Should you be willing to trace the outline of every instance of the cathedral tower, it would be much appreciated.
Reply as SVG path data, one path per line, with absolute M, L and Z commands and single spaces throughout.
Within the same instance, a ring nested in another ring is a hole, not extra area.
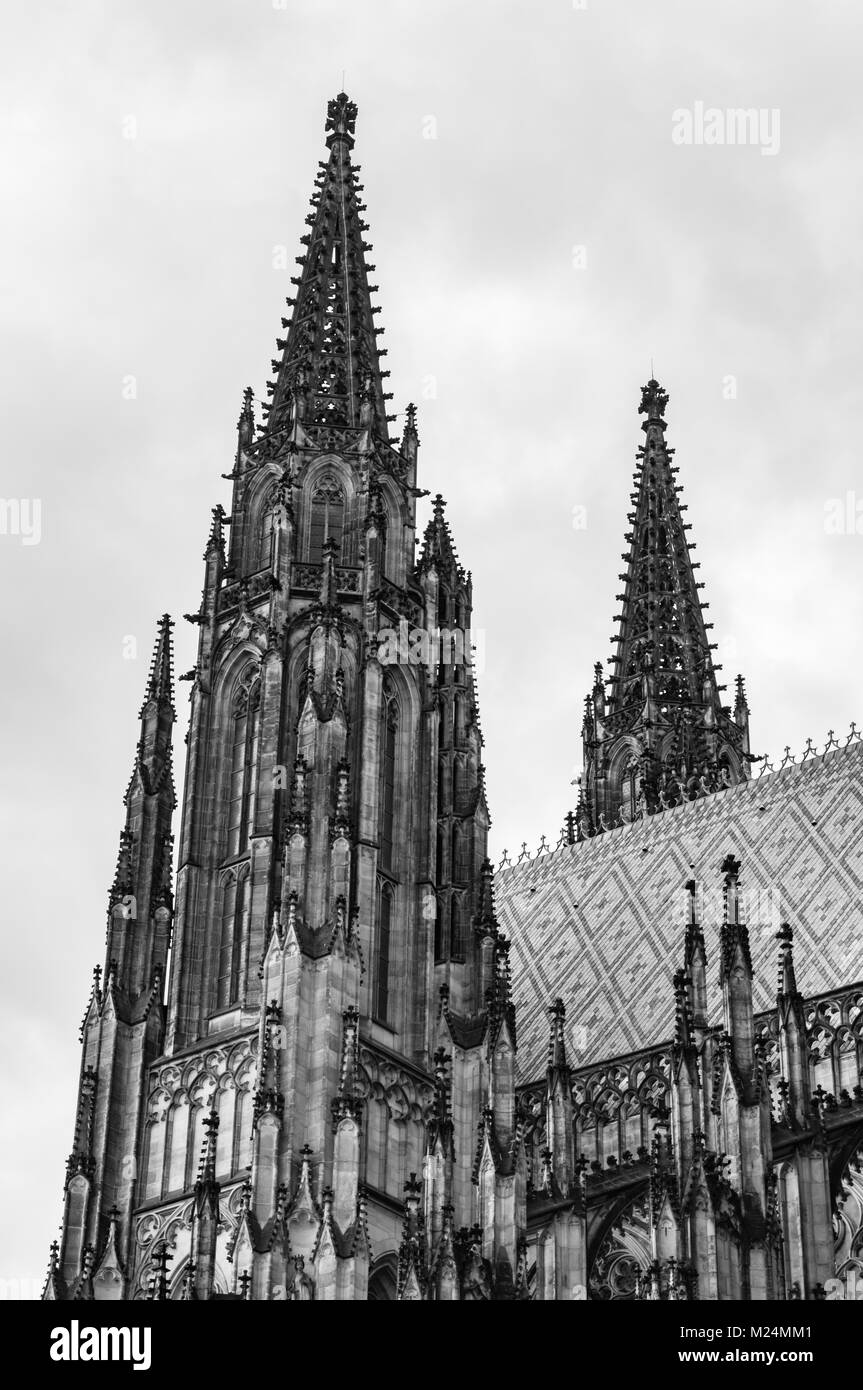
M 112 1296 L 304 1298 L 460 1297 L 464 1270 L 473 1296 L 515 1296 L 524 1223 L 524 1174 L 515 1122 L 515 1038 L 505 943 L 494 919 L 480 730 L 470 648 L 472 584 L 458 558 L 440 496 L 415 556 L 418 434 L 415 408 L 408 405 L 401 438 L 391 438 L 361 185 L 353 158 L 356 107 L 343 92 L 328 105 L 326 142 L 260 424 L 247 389 L 239 419 L 230 511 L 216 507 L 205 550 L 202 603 L 187 619 L 199 628 L 190 711 L 169 985 L 164 984 L 171 920 L 169 866 L 171 689 L 168 619 L 160 627 L 112 904 L 108 962 L 85 1021 L 85 1059 L 62 1250 L 52 1266 L 50 1297 L 103 1288 L 92 1274 L 110 1253 Z M 447 1100 L 455 1078 L 460 1100 L 451 1114 Z

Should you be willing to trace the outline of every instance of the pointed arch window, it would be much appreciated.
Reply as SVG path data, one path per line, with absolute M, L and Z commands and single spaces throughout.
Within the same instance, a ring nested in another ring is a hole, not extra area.
M 627 821 L 635 819 L 639 812 L 639 797 L 641 786 L 641 775 L 638 761 L 635 757 L 631 757 L 624 766 L 621 777 L 621 804 L 626 814 Z
M 458 692 L 455 697 L 454 739 L 457 745 L 463 744 L 466 738 L 467 724 L 467 710 L 466 697 L 464 693 Z
M 453 808 L 457 813 L 461 808 L 461 804 L 463 796 L 464 784 L 464 768 L 462 759 L 456 757 L 453 762 Z
M 436 840 L 436 869 L 437 881 L 441 883 L 445 882 L 447 878 L 447 868 L 445 848 L 446 842 L 445 832 L 443 827 L 439 826 L 437 831 Z
M 259 550 L 256 568 L 260 569 L 265 568 L 272 564 L 273 552 L 273 524 L 274 518 L 272 508 L 267 507 L 262 520 Z
M 218 981 L 217 986 L 217 1008 L 227 1008 L 240 997 L 241 966 L 244 932 L 248 874 L 245 869 L 240 873 L 232 872 L 223 889 Z
M 446 960 L 445 925 L 445 904 L 442 897 L 438 894 L 436 906 L 434 944 L 435 962 Z
M 384 1023 L 389 1022 L 390 990 L 391 937 L 393 914 L 394 891 L 390 883 L 383 883 L 380 889 L 374 1012 L 375 1018 Z
M 452 899 L 451 912 L 451 927 L 450 944 L 451 956 L 455 959 L 463 960 L 465 956 L 465 910 L 461 895 L 454 894 Z
M 382 576 L 388 578 L 394 577 L 389 573 L 392 567 L 392 551 L 393 539 L 391 535 L 390 513 L 385 500 L 382 496 L 379 503 L 383 521 L 382 540 L 380 560 Z
M 398 718 L 398 706 L 394 694 L 385 692 L 384 721 L 381 768 L 381 818 L 380 857 L 381 867 L 388 872 L 392 872 L 394 867 L 394 838 L 396 799 L 396 777 Z
M 308 556 L 310 564 L 322 562 L 325 542 L 331 538 L 336 544 L 336 559 L 341 561 L 345 523 L 345 499 L 343 491 L 334 477 L 327 475 L 319 480 L 311 496 L 308 536 Z
M 437 804 L 438 814 L 442 814 L 446 804 L 446 789 L 447 783 L 445 762 L 443 758 L 439 758 L 438 767 L 438 779 Z
M 233 702 L 233 716 L 228 817 L 227 854 L 230 859 L 248 850 L 249 838 L 254 821 L 256 796 L 256 781 L 260 720 L 260 682 L 254 669 L 250 669 L 241 681 Z
M 467 832 L 464 827 L 455 824 L 453 828 L 452 843 L 452 877 L 454 882 L 462 884 L 467 883 L 469 879 L 470 844 Z

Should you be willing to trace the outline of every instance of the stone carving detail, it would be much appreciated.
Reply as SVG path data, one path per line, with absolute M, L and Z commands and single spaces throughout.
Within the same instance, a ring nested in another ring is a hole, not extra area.
M 418 626 L 422 626 L 423 614 L 421 605 L 408 594 L 387 580 L 382 580 L 380 594 L 381 601 L 395 613 L 406 618 Z
M 363 1099 L 385 1104 L 391 1119 L 404 1123 L 426 1124 L 431 1116 L 434 1099 L 434 1087 L 431 1081 L 423 1082 L 413 1075 L 390 1060 L 381 1058 L 368 1048 L 361 1048 L 359 1083 Z
M 252 1035 L 221 1046 L 210 1046 L 179 1063 L 172 1061 L 151 1069 L 147 1106 L 147 1136 L 144 1150 L 145 1158 L 139 1201 L 151 1202 L 167 1191 L 185 1187 L 187 1176 L 194 1182 L 199 1152 L 185 1153 L 185 1135 L 196 1144 L 195 1136 L 189 1132 L 190 1110 L 193 1124 L 213 1106 L 219 1112 L 224 1142 L 228 1144 L 225 1167 L 233 1169 L 232 1155 L 238 1150 L 242 1153 L 251 1133 L 250 1094 L 255 1084 L 257 1036 Z M 172 1152 L 175 1147 L 180 1150 L 177 1168 L 172 1169 Z M 175 1127 L 179 1127 L 183 1142 L 177 1143 Z M 245 1133 L 247 1120 L 249 1135 Z
M 336 582 L 338 591 L 343 592 L 358 593 L 360 588 L 361 571 L 358 569 L 350 569 L 339 566 L 336 570 Z
M 190 1251 L 193 1205 L 192 1199 L 184 1199 L 138 1218 L 133 1228 L 133 1259 L 134 1263 L 131 1296 L 132 1300 L 144 1300 L 150 1298 L 155 1254 L 164 1244 L 169 1254 L 168 1273 L 173 1299 L 179 1296 L 183 1273 L 187 1265 Z M 236 1184 L 223 1195 L 220 1205 L 219 1248 L 225 1250 L 236 1229 L 242 1204 L 243 1184 Z M 224 1292 L 227 1286 L 217 1258 L 216 1290 Z
M 647 1269 L 651 1259 L 650 1248 L 648 1201 L 646 1195 L 639 1195 L 630 1205 L 623 1216 L 607 1230 L 596 1252 L 589 1277 L 589 1298 L 602 1301 L 632 1301 L 635 1297 L 637 1271 Z
M 297 566 L 294 572 L 294 583 L 297 588 L 316 591 L 320 588 L 322 578 L 323 568 L 322 564 L 303 564 Z M 342 593 L 359 593 L 361 581 L 361 569 L 338 566 L 335 571 L 337 592 Z
M 194 1096 L 196 1089 L 206 1081 L 215 1088 L 223 1075 L 228 1072 L 241 1084 L 239 1079 L 248 1069 L 249 1061 L 254 1059 L 257 1051 L 257 1036 L 250 1033 L 248 1037 L 222 1046 L 212 1047 L 203 1052 L 194 1053 L 180 1065 L 172 1061 L 152 1070 L 149 1094 L 151 1103 L 160 1092 L 172 1099 L 176 1091 L 182 1088 Z
M 294 584 L 299 588 L 313 590 L 319 589 L 322 575 L 322 565 L 306 564 L 297 566 L 294 572 Z
M 252 602 L 269 593 L 271 586 L 271 572 L 269 566 L 243 581 L 234 581 L 225 585 L 220 592 L 219 601 L 219 610 L 221 615 L 239 604 L 241 596 L 241 590 L 245 586 L 247 602 Z
M 834 1257 L 836 1277 L 825 1284 L 826 1298 L 831 1301 L 863 1301 L 863 1142 L 851 1156 L 843 1172 L 833 1220 L 834 1234 Z
M 618 1162 L 627 1151 L 635 1157 L 640 1146 L 650 1147 L 651 1120 L 659 1109 L 667 1108 L 671 1056 L 666 1048 L 596 1066 L 573 1069 L 572 1090 L 577 1152 L 604 1167 L 611 1154 Z M 833 1105 L 842 1092 L 853 1096 L 863 1066 L 863 992 L 854 988 L 810 1000 L 806 1007 L 813 1089 L 820 1085 Z M 544 1084 L 536 1083 L 519 1089 L 520 1114 L 526 1127 L 526 1143 L 532 1166 L 537 1172 L 545 1141 Z M 780 1072 L 777 1015 L 771 1012 L 756 1017 L 756 1036 L 766 1058 L 774 1102 L 778 1105 Z

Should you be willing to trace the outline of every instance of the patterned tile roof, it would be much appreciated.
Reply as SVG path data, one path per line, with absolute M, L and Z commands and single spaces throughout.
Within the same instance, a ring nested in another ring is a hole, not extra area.
M 775 1004 L 778 953 L 774 935 L 783 920 L 794 927 L 798 987 L 805 996 L 863 979 L 863 743 L 852 743 L 720 792 L 496 873 L 498 922 L 511 938 L 522 1081 L 543 1074 L 548 1033 L 547 1006 L 557 994 L 566 1000 L 569 1060 L 576 1065 L 620 1054 L 669 1039 L 673 1031 L 672 975 L 682 956 L 684 882 L 694 877 L 699 886 L 699 917 L 704 926 L 712 976 L 711 997 L 718 998 L 718 928 L 722 918 L 720 863 L 730 851 L 741 861 L 741 893 L 752 944 L 756 1011 Z

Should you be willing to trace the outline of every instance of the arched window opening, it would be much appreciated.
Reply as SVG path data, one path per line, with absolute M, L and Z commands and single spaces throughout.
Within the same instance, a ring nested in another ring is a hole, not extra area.
M 453 807 L 458 812 L 461 808 L 464 780 L 464 771 L 462 761 L 456 757 L 453 763 Z
M 469 876 L 469 844 L 467 834 L 458 826 L 453 827 L 452 847 L 453 881 L 459 883 L 467 883 Z
M 445 881 L 446 877 L 445 835 L 440 827 L 437 832 L 436 841 L 436 874 L 437 880 L 440 884 Z
M 311 497 L 309 528 L 308 555 L 310 563 L 321 563 L 325 544 L 330 538 L 336 542 L 336 559 L 341 561 L 345 519 L 345 497 L 336 479 L 328 476 L 320 480 Z
M 441 708 L 440 733 L 441 745 L 445 748 L 449 748 L 452 742 L 453 724 L 453 713 L 451 701 L 445 693 L 441 699 Z
M 381 867 L 390 873 L 393 869 L 394 861 L 394 840 L 397 736 L 398 730 L 398 707 L 395 698 L 391 695 L 385 699 L 381 778 Z
M 389 510 L 382 496 L 379 503 L 384 522 L 381 542 L 380 565 L 382 577 L 393 578 L 391 571 L 393 567 L 393 546 L 394 542 L 391 532 L 391 520 Z
M 446 959 L 444 907 L 440 897 L 438 895 L 436 909 L 434 950 L 436 963 Z
M 463 960 L 465 956 L 464 924 L 465 918 L 463 902 L 458 895 L 453 895 L 451 910 L 451 956 L 455 959 Z
M 455 698 L 455 740 L 457 744 L 463 743 L 466 736 L 467 719 L 466 714 L 466 699 L 464 694 L 458 693 Z
M 377 964 L 375 986 L 375 1002 L 374 1017 L 384 1023 L 388 1022 L 389 1014 L 390 953 L 393 899 L 393 888 L 388 884 L 383 884 L 380 891 L 377 954 Z
M 239 878 L 233 872 L 223 888 L 218 979 L 217 986 L 217 1008 L 226 1008 L 238 1000 L 240 992 L 240 974 L 247 886 L 247 874 L 243 871 Z
M 233 733 L 230 776 L 227 853 L 229 858 L 244 853 L 247 848 L 255 813 L 257 756 L 258 752 L 260 713 L 260 683 L 253 671 L 248 671 L 241 684 L 233 703 Z
M 395 1301 L 397 1297 L 397 1268 L 395 1256 L 389 1254 L 376 1264 L 368 1282 L 368 1301 Z
M 274 519 L 272 507 L 267 507 L 262 518 L 259 546 L 256 569 L 270 568 L 273 560 L 273 543 Z
M 234 936 L 234 926 L 236 910 L 237 886 L 236 878 L 233 874 L 223 889 L 219 968 L 217 998 L 217 1008 L 227 1007 L 230 1002 L 231 959 Z
M 246 888 L 247 879 L 244 874 L 238 881 L 237 886 L 232 937 L 232 941 L 229 1002 L 233 1002 L 239 998 L 240 968 Z

